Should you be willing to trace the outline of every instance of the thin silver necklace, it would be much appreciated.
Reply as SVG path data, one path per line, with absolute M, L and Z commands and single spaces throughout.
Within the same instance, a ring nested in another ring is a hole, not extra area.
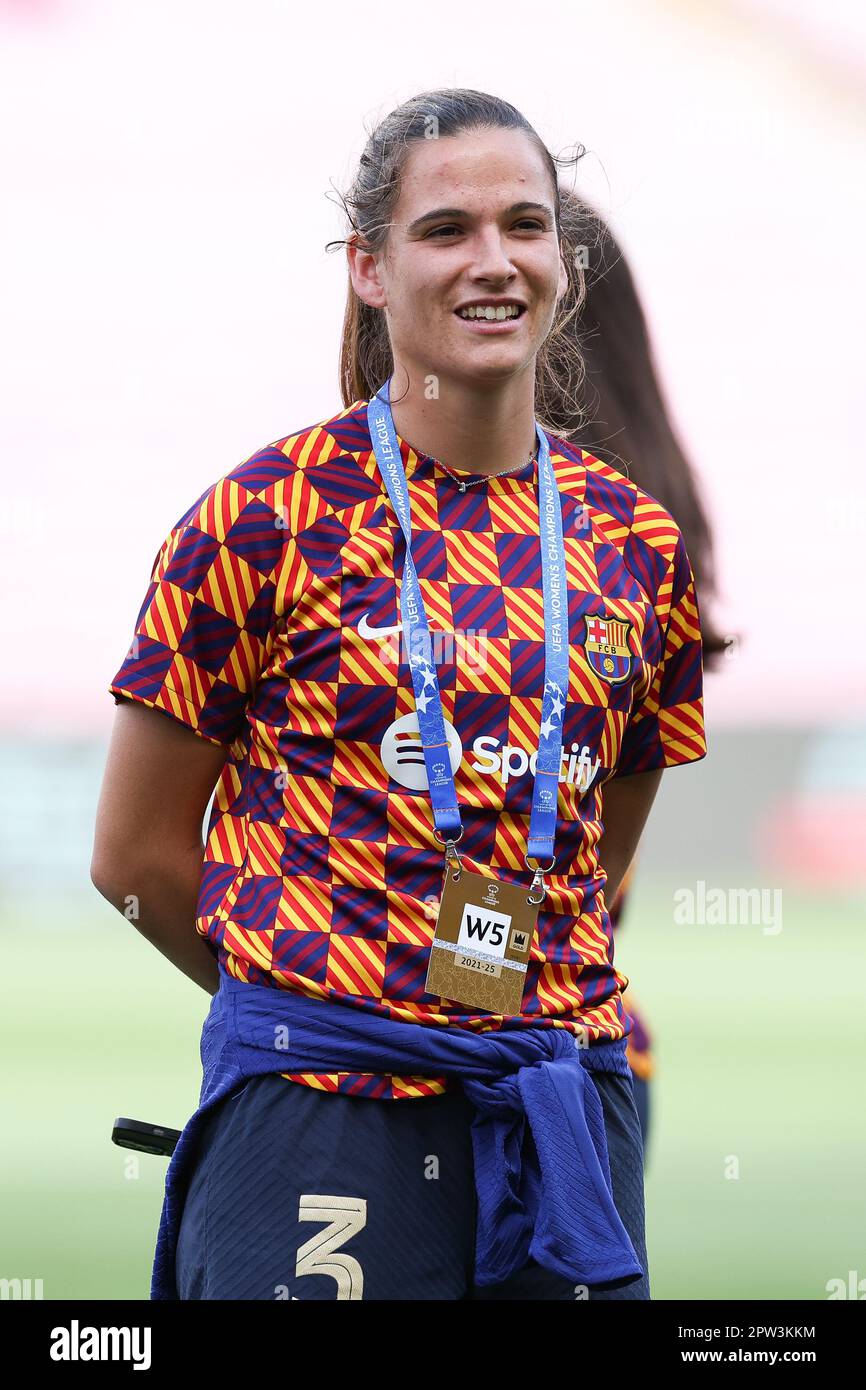
M 489 479 L 505 476 L 524 468 L 535 459 L 538 447 L 537 437 L 535 444 L 527 462 L 490 474 L 482 474 L 470 482 L 465 482 L 441 461 L 425 455 L 413 445 L 409 445 L 417 455 L 429 457 L 451 477 L 457 484 L 460 491 L 465 492 L 467 488 Z

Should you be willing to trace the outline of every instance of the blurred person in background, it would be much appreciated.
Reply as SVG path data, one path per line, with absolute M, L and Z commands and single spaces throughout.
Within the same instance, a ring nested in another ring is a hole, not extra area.
M 585 295 L 578 314 L 569 321 L 585 365 L 585 376 L 579 388 L 579 405 L 568 430 L 569 440 L 623 473 L 668 510 L 679 525 L 694 574 L 701 624 L 704 671 L 719 669 L 726 642 L 715 626 L 711 611 L 717 591 L 711 526 L 696 474 L 682 446 L 670 416 L 656 366 L 647 322 L 626 256 L 605 218 L 575 192 L 560 184 L 562 229 L 580 261 L 568 267 L 578 296 L 579 269 L 584 271 Z M 649 1082 L 654 1073 L 651 1035 L 630 983 L 623 1000 L 632 1025 L 626 1044 L 647 1158 L 650 1113 Z M 637 865 L 636 858 L 630 865 L 609 908 L 613 929 L 620 929 Z

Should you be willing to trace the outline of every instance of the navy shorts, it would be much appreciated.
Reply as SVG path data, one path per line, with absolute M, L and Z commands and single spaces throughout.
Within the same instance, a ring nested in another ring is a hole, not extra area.
M 474 1108 L 459 1087 L 440 1096 L 400 1101 L 379 1100 L 322 1092 L 270 1074 L 253 1078 L 214 1106 L 203 1124 L 180 1223 L 176 1262 L 178 1296 L 182 1299 L 299 1300 L 650 1299 L 645 1236 L 642 1140 L 631 1075 L 589 1072 L 603 1105 L 614 1201 L 644 1271 L 642 1279 L 614 1288 L 576 1286 L 532 1262 L 502 1284 L 477 1288 L 473 1283 L 476 1206 L 470 1126 Z

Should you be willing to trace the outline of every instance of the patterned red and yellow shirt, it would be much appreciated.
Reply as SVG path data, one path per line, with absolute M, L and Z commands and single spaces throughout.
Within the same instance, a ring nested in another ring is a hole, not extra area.
M 337 415 L 263 447 L 205 491 L 169 531 L 155 559 L 130 650 L 108 689 L 166 714 L 228 751 L 209 817 L 195 929 L 214 944 L 224 970 L 247 982 L 340 1001 L 392 1019 L 483 1030 L 529 1024 L 587 1030 L 590 1042 L 627 1036 L 631 1025 L 621 997 L 628 980 L 613 967 L 612 929 L 598 857 L 603 783 L 612 777 L 693 761 L 705 756 L 700 623 L 692 573 L 678 526 L 664 508 L 610 466 L 548 433 L 551 462 L 561 494 L 569 599 L 570 682 L 564 724 L 555 860 L 529 964 L 522 1014 L 504 1020 L 425 993 L 424 984 L 444 865 L 443 848 L 435 838 L 410 673 L 398 630 L 405 541 L 376 464 L 363 400 Z M 414 557 L 430 625 L 445 718 L 455 729 L 463 750 L 455 781 L 464 829 L 459 848 L 465 868 L 529 884 L 524 866 L 544 672 L 543 601 L 536 460 L 508 476 L 486 479 L 463 492 L 437 463 L 398 438 L 409 487 Z M 288 1079 L 330 1090 L 395 1100 L 446 1090 L 444 1077 L 286 1074 Z M 605 664 L 605 636 L 617 658 Z
M 652 1050 L 652 1040 L 643 1010 L 637 1001 L 630 982 L 623 1001 L 629 1023 L 626 1056 L 630 1069 L 635 1077 L 648 1082 L 655 1073 L 655 1061 Z M 609 909 L 611 924 L 618 941 L 623 913 L 630 898 L 637 860 L 633 860 L 621 881 L 619 888 Z

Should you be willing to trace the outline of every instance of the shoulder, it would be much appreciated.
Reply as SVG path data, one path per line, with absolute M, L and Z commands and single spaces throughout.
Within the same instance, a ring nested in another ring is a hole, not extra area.
M 567 462 L 580 468 L 583 500 L 592 521 L 607 542 L 623 553 L 627 563 L 633 560 L 646 579 L 651 572 L 660 580 L 663 573 L 673 567 L 684 548 L 680 528 L 666 507 L 613 466 L 575 444 L 548 433 L 552 448 Z
M 258 447 L 230 470 L 211 483 L 175 524 L 176 528 L 192 525 L 211 531 L 218 515 L 231 524 L 243 512 L 248 526 L 258 512 L 265 511 L 282 516 L 297 509 L 297 495 L 315 492 L 317 503 L 309 520 L 329 510 L 331 501 L 327 480 L 330 476 L 335 486 L 341 470 L 346 479 L 354 471 L 360 480 L 367 476 L 363 465 L 369 450 L 369 435 L 366 429 L 366 403 L 361 401 L 334 415 L 274 439 Z
M 306 426 L 269 443 L 241 467 L 246 468 L 256 461 L 284 468 L 286 472 L 315 474 L 319 470 L 342 463 L 348 468 L 358 459 L 365 460 L 371 451 L 365 401 L 357 401 L 333 415 Z

